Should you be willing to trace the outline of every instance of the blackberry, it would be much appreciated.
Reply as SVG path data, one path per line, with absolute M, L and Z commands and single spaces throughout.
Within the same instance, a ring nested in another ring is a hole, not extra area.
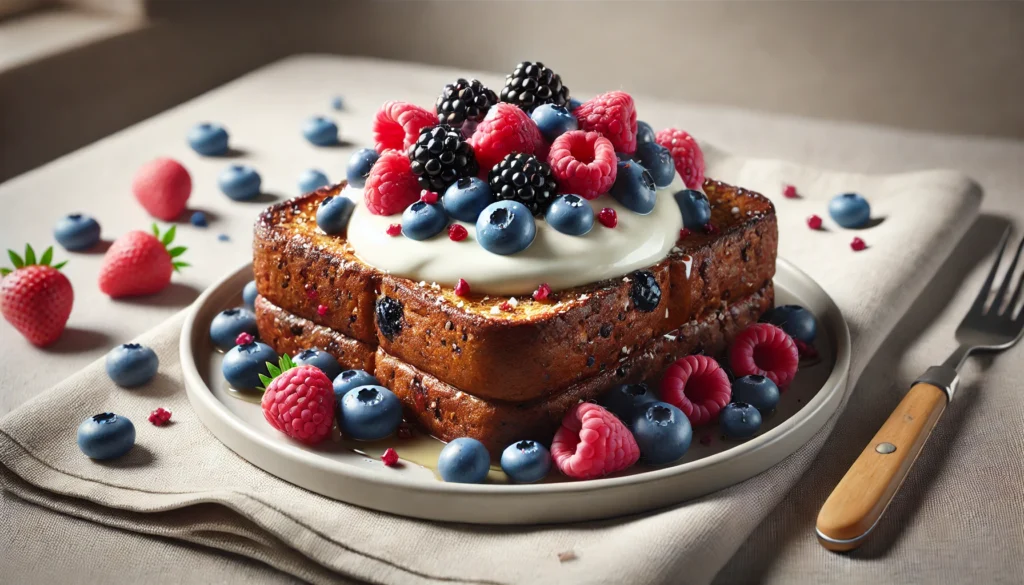
M 651 271 L 637 271 L 632 276 L 632 282 L 630 294 L 635 307 L 642 312 L 653 312 L 660 303 L 662 296 L 662 292 L 655 276 Z
M 551 103 L 560 106 L 568 106 L 570 97 L 569 89 L 563 85 L 559 75 L 539 62 L 534 63 L 526 61 L 518 64 L 513 73 L 507 76 L 505 85 L 500 94 L 500 100 L 516 105 L 528 113 L 541 104 Z
M 551 167 L 530 154 L 510 153 L 502 161 L 493 167 L 489 174 L 489 183 L 492 193 L 500 200 L 513 200 L 522 203 L 535 215 L 542 215 L 557 196 L 557 185 Z
M 442 123 L 441 125 L 421 129 L 419 136 L 415 143 L 409 147 L 408 154 L 411 161 L 411 170 L 417 176 L 420 187 L 442 195 L 449 185 L 461 178 L 476 176 L 479 170 L 473 149 L 463 138 L 460 131 Z
M 442 93 L 436 101 L 436 108 L 439 122 L 458 129 L 467 121 L 480 122 L 485 116 L 489 109 L 498 102 L 497 95 L 476 79 L 468 80 L 460 77 L 455 83 L 446 85 Z

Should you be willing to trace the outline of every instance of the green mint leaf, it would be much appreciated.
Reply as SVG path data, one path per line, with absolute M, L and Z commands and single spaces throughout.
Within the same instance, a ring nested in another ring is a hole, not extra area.
M 16 253 L 12 250 L 8 250 L 8 254 L 13 264 L 15 269 L 19 269 L 25 266 L 24 260 Z
M 46 249 L 39 261 L 40 265 L 49 266 L 52 260 L 53 252 L 52 246 Z
M 175 236 L 176 232 L 176 226 L 172 226 L 164 235 L 162 239 L 161 238 L 161 243 L 165 246 L 169 245 L 173 240 Z
M 259 374 L 259 377 L 263 385 L 262 389 L 265 390 L 272 382 L 272 378 L 269 377 L 263 374 Z
M 169 254 L 171 258 L 175 258 L 183 254 L 187 249 L 187 247 L 179 246 L 169 250 Z
M 25 257 L 25 265 L 29 266 L 37 264 L 36 254 L 30 244 L 26 244 Z

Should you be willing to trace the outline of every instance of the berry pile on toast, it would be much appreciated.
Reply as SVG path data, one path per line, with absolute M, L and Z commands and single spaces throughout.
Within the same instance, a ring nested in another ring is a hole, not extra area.
M 513 442 L 530 439 L 548 445 L 566 416 L 580 401 L 595 400 L 614 386 L 647 380 L 688 354 L 722 355 L 733 339 L 773 306 L 777 229 L 773 204 L 759 194 L 704 178 L 704 159 L 691 135 L 673 128 L 657 132 L 639 120 L 632 96 L 617 90 L 577 103 L 556 73 L 539 63 L 521 63 L 498 92 L 462 78 L 443 88 L 433 110 L 401 102 L 387 102 L 374 119 L 375 149 L 358 151 L 349 164 L 349 182 L 321 189 L 269 208 L 257 220 L 254 237 L 255 311 L 260 339 L 281 355 L 317 346 L 334 356 L 342 367 L 367 371 L 399 398 L 408 418 L 439 439 L 476 438 L 496 457 Z

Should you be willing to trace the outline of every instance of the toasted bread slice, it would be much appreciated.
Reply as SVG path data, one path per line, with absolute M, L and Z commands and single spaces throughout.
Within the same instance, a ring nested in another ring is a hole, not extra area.
M 511 312 L 498 308 L 508 297 L 458 297 L 452 289 L 432 283 L 420 283 L 384 273 L 360 261 L 343 237 L 327 236 L 317 228 L 314 215 L 321 200 L 340 191 L 341 186 L 326 188 L 270 208 L 257 221 L 254 242 L 254 265 L 259 294 L 283 310 L 365 343 L 379 343 L 384 353 L 477 397 L 512 402 L 536 400 L 613 368 L 620 358 L 638 350 L 652 339 L 717 309 L 722 302 L 745 297 L 765 287 L 774 275 L 778 228 L 772 204 L 764 196 L 709 180 L 704 186 L 711 202 L 714 233 L 693 233 L 682 239 L 667 259 L 649 269 L 662 292 L 654 311 L 640 311 L 630 297 L 636 274 L 555 293 L 544 303 L 521 297 Z M 396 300 L 402 311 L 396 327 L 376 328 L 373 315 L 378 296 Z
M 379 349 L 375 364 L 375 376 L 402 400 L 408 419 L 417 421 L 429 434 L 447 442 L 461 436 L 479 439 L 496 458 L 507 445 L 522 439 L 533 439 L 548 443 L 568 410 L 580 401 L 593 400 L 617 384 L 639 382 L 660 374 L 672 361 L 691 353 L 721 354 L 738 332 L 757 321 L 762 313 L 773 306 L 774 288 L 770 283 L 758 292 L 703 315 L 672 332 L 660 335 L 599 373 L 575 383 L 557 394 L 529 402 L 511 403 L 474 396 Z M 507 368 L 517 367 L 510 362 Z
M 317 325 L 305 319 L 296 316 L 276 306 L 260 295 L 256 297 L 255 310 L 260 338 L 279 354 L 294 355 L 305 349 L 316 347 L 328 352 L 336 358 L 343 369 L 360 369 L 373 372 L 377 345 L 353 339 L 326 327 Z

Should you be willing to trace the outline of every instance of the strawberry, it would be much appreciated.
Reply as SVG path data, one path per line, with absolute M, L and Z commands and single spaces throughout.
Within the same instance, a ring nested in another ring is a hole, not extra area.
M 63 332 L 72 309 L 74 296 L 71 283 L 59 270 L 67 261 L 51 266 L 53 247 L 48 248 L 37 261 L 35 251 L 27 244 L 23 258 L 12 250 L 7 251 L 15 269 L 0 268 L 0 312 L 23 336 L 36 346 L 43 347 L 54 343 Z
M 132 183 L 132 190 L 136 198 L 151 216 L 166 221 L 173 221 L 185 210 L 192 186 L 191 178 L 185 167 L 171 158 L 158 158 L 143 165 L 137 172 Z
M 169 284 L 172 273 L 190 264 L 175 259 L 186 251 L 185 247 L 168 248 L 175 238 L 176 227 L 172 226 L 162 237 L 157 226 L 153 224 L 151 234 L 138 230 L 132 231 L 118 238 L 111 246 L 104 257 L 99 279 L 100 290 L 113 298 L 154 294 L 162 290 Z

